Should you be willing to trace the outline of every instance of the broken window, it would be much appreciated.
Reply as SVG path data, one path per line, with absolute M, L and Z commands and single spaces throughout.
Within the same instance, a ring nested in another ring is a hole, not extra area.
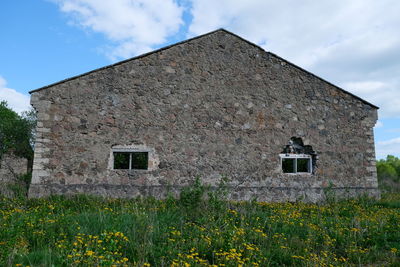
M 113 152 L 114 160 L 113 169 L 119 169 L 138 170 L 147 170 L 148 168 L 148 152 Z
M 311 160 L 311 156 L 303 154 L 282 154 L 280 155 L 282 164 L 282 169 L 283 173 L 311 173 L 312 171 Z
M 292 137 L 289 142 L 284 148 L 280 155 L 281 160 L 281 164 L 283 173 L 313 173 L 316 167 L 317 155 L 310 145 L 304 145 L 302 139 L 296 137 Z

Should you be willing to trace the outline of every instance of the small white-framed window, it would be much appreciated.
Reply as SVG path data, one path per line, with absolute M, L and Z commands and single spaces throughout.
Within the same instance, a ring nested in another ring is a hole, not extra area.
M 138 170 L 148 170 L 149 164 L 148 165 L 149 157 L 149 152 L 147 151 L 137 151 L 117 150 L 113 150 L 113 169 L 117 169 Z
M 306 154 L 280 154 L 281 164 L 282 169 L 283 173 L 294 174 L 301 174 L 312 173 L 312 158 L 310 155 Z

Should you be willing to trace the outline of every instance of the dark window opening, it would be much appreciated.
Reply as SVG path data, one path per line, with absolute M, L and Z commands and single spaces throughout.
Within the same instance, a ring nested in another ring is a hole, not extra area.
M 298 158 L 297 161 L 297 171 L 295 172 L 301 172 L 306 173 L 310 172 L 309 168 L 310 164 L 310 159 L 306 158 Z
M 283 158 L 282 161 L 282 169 L 284 173 L 295 173 L 295 159 Z
M 115 152 L 113 153 L 114 159 L 114 163 L 113 167 L 114 169 L 143 170 L 147 170 L 148 168 L 148 152 Z
M 148 152 L 133 152 L 132 155 L 132 169 L 142 169 L 147 170 L 148 168 Z
M 283 173 L 311 173 L 311 157 L 310 157 L 305 158 L 302 154 L 297 157 L 293 155 L 285 157 L 287 155 L 282 155 L 282 169 Z
M 114 152 L 114 169 L 129 169 L 130 155 L 130 153 L 126 153 Z

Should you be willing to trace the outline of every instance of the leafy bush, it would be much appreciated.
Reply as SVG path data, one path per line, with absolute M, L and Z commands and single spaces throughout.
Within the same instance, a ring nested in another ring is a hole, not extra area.
M 34 129 L 36 124 L 36 120 L 35 113 L 33 110 L 26 112 L 21 116 L 9 108 L 5 101 L 0 101 L 0 159 L 3 153 L 12 152 L 18 156 L 26 158 L 32 162 L 33 156 L 33 149 Z
M 180 194 L 179 203 L 185 208 L 189 210 L 197 210 L 200 206 L 201 205 L 206 188 L 200 181 L 200 177 L 196 177 L 195 181 L 194 181 L 193 185 L 183 188 Z
M 226 207 L 227 202 L 228 190 L 227 184 L 229 180 L 227 177 L 222 177 L 216 189 L 214 190 L 210 190 L 208 193 L 208 202 L 209 206 L 216 210 L 216 211 L 225 209 Z
M 400 189 L 400 159 L 394 156 L 390 155 L 388 155 L 386 159 L 382 159 L 378 161 L 377 162 L 377 168 L 378 180 L 381 188 L 388 191 L 399 191 Z

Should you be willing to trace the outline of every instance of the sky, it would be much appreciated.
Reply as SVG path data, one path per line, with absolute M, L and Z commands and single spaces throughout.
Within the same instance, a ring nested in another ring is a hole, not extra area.
M 379 119 L 374 129 L 377 159 L 385 158 L 388 154 L 400 157 L 400 0 L 279 0 L 94 0 L 0 0 L 0 100 L 6 100 L 11 108 L 19 113 L 30 108 L 28 92 L 52 83 L 196 36 L 221 28 L 225 28 L 334 84 L 380 107 L 378 113 Z

